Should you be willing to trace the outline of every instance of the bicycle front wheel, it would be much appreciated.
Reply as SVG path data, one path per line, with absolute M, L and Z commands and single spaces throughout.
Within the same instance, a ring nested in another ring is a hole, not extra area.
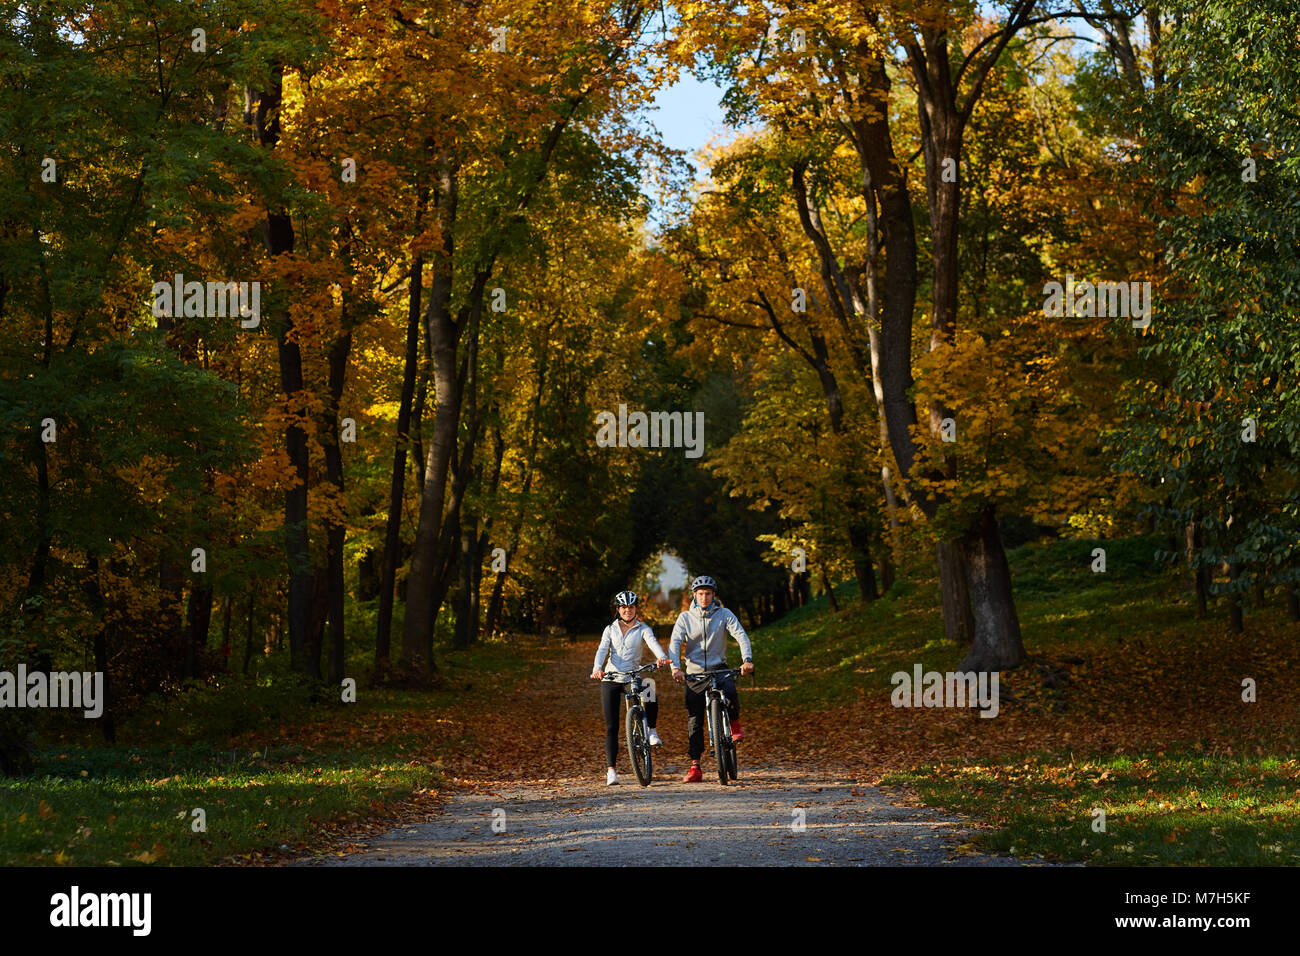
M 626 738 L 628 750 L 638 782 L 644 787 L 650 784 L 652 776 L 652 765 L 651 748 L 645 730 L 644 712 L 640 706 L 628 708 L 626 716 Z
M 728 782 L 728 773 L 726 744 L 730 741 L 724 741 L 722 706 L 718 698 L 714 697 L 709 700 L 709 714 L 711 737 L 711 741 L 717 762 L 719 782 L 725 786 Z

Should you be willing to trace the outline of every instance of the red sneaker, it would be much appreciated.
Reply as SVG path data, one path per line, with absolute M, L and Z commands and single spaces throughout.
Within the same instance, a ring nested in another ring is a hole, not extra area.
M 703 778 L 701 768 L 697 765 L 693 765 L 684 779 L 683 782 L 702 782 Z
M 731 738 L 734 743 L 744 739 L 745 735 L 739 721 L 733 721 L 730 723 L 731 731 Z

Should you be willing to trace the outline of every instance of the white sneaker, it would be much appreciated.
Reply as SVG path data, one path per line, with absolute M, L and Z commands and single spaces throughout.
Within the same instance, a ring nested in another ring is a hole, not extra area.
M 615 770 L 611 769 L 607 769 L 607 780 L 606 782 L 607 786 L 612 785 L 618 785 L 618 779 Z
M 651 746 L 658 746 L 662 744 L 662 741 L 659 736 L 656 729 L 652 728 L 649 733 L 649 739 L 648 741 Z

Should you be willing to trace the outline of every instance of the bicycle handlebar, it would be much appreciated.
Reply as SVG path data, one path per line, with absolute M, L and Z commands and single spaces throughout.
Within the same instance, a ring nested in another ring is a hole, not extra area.
M 656 669 L 660 666 L 656 661 L 649 664 L 642 665 L 633 672 L 624 672 L 613 670 L 604 672 L 606 678 L 613 675 L 629 677 L 638 676 L 642 673 Z

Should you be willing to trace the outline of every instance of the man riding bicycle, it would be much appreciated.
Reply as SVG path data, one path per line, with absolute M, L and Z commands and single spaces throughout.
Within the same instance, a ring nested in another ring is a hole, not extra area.
M 709 576 L 699 576 L 692 581 L 693 600 L 690 608 L 680 614 L 672 632 L 668 655 L 672 663 L 672 679 L 678 682 L 686 682 L 688 675 L 698 675 L 705 671 L 727 668 L 726 657 L 727 634 L 731 635 L 740 646 L 743 661 L 740 673 L 747 675 L 753 673 L 752 650 L 747 634 L 734 613 L 715 600 L 716 582 Z M 699 762 L 704 749 L 704 721 L 705 699 L 703 687 L 696 693 L 687 682 L 685 701 L 688 713 L 688 749 L 692 764 L 683 782 L 701 782 L 703 777 Z M 733 676 L 729 675 L 718 682 L 726 698 L 733 742 L 744 738 L 739 720 L 739 700 Z M 686 674 L 680 668 L 683 645 L 686 659 Z

